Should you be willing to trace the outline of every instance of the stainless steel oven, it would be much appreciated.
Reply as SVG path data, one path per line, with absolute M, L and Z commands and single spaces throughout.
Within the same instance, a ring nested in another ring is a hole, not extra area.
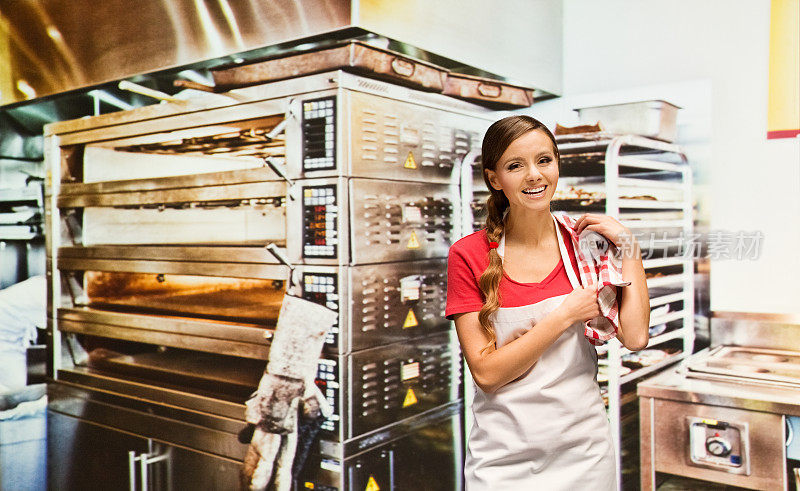
M 640 402 L 641 460 L 642 489 L 655 489 L 658 472 L 752 489 L 797 489 L 792 467 L 799 467 L 798 452 L 791 446 L 795 436 L 792 429 L 800 413 L 800 324 L 787 316 L 739 313 L 718 313 L 711 319 L 711 336 L 712 346 L 689 357 L 676 369 L 665 372 L 638 385 Z
M 270 338 L 288 281 L 298 283 L 302 296 L 339 311 L 339 321 L 327 340 L 317 383 L 335 407 L 335 416 L 325 423 L 315 460 L 346 460 L 377 445 L 387 445 L 404 434 L 396 428 L 421 428 L 450 417 L 461 396 L 457 343 L 444 316 L 446 254 L 451 240 L 453 201 L 459 199 L 450 183 L 453 169 L 476 144 L 491 118 L 486 111 L 462 102 L 336 71 L 53 125 L 46 129 L 48 259 L 51 354 L 51 432 L 56 446 L 73 446 L 77 453 L 51 452 L 54 482 L 65 488 L 80 487 L 83 477 L 59 469 L 73 469 L 72 456 L 96 452 L 87 436 L 109 430 L 109 435 L 137 435 L 131 460 L 96 460 L 104 466 L 143 466 L 151 470 L 146 481 L 156 487 L 185 472 L 163 454 L 182 455 L 179 448 L 220 459 L 230 476 L 247 448 L 235 440 L 243 424 L 244 402 L 256 386 L 266 363 Z M 196 471 L 209 466 L 185 464 Z M 457 444 L 447 452 L 461 454 Z

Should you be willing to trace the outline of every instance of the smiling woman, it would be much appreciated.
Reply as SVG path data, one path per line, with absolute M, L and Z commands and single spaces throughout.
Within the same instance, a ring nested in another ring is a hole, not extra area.
M 591 280 L 586 271 L 595 267 L 577 245 L 580 233 L 586 229 L 605 235 L 616 247 L 627 230 L 612 217 L 583 215 L 577 221 L 550 213 L 550 204 L 558 184 L 560 159 L 553 136 L 538 120 L 525 116 L 514 116 L 496 122 L 487 130 L 482 149 L 483 176 L 490 191 L 486 228 L 461 239 L 450 248 L 446 315 L 454 320 L 461 347 L 477 387 L 473 403 L 474 424 L 469 437 L 465 473 L 466 491 L 501 489 L 583 489 L 591 481 L 593 489 L 616 490 L 615 459 L 608 422 L 597 382 L 597 355 L 593 345 L 617 334 L 624 345 L 639 349 L 646 342 L 649 307 L 645 279 L 640 257 L 632 257 L 621 264 L 596 264 L 607 278 Z M 617 316 L 617 295 L 623 285 L 627 299 Z M 611 328 L 601 334 L 592 329 L 602 324 Z

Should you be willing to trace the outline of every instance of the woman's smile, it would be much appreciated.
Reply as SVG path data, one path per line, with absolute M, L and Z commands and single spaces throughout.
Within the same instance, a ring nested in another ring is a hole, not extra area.
M 548 186 L 544 185 L 537 187 L 530 187 L 523 190 L 523 194 L 527 195 L 531 199 L 541 199 L 545 196 L 545 192 Z

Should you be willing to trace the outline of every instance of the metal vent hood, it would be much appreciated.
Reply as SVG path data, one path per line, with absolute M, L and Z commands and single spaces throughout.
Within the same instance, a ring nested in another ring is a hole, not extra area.
M 304 49 L 340 39 L 369 36 L 385 40 L 389 47 L 461 72 L 493 76 L 536 88 L 539 95 L 560 94 L 562 85 L 562 0 L 506 0 L 500 3 L 483 0 L 143 0 L 102 0 L 0 0 L 0 106 L 15 105 L 23 101 L 76 91 L 83 92 L 123 79 L 142 80 L 166 73 L 193 70 L 201 77 L 208 67 L 240 60 L 244 61 L 294 49 Z

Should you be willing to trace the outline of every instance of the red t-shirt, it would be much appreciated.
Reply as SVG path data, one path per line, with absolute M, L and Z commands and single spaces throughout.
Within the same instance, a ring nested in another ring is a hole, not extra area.
M 480 311 L 483 304 L 483 295 L 478 285 L 478 280 L 488 265 L 488 256 L 489 246 L 485 228 L 464 237 L 451 246 L 448 257 L 448 275 L 446 309 L 446 317 L 451 320 L 454 314 Z M 573 290 L 565 269 L 564 260 L 560 260 L 554 270 L 540 283 L 522 283 L 514 280 L 504 273 L 499 285 L 501 308 L 517 307 L 533 304 L 551 297 L 566 294 Z M 562 237 L 575 271 L 577 271 L 577 262 L 572 244 L 566 231 L 562 231 Z

